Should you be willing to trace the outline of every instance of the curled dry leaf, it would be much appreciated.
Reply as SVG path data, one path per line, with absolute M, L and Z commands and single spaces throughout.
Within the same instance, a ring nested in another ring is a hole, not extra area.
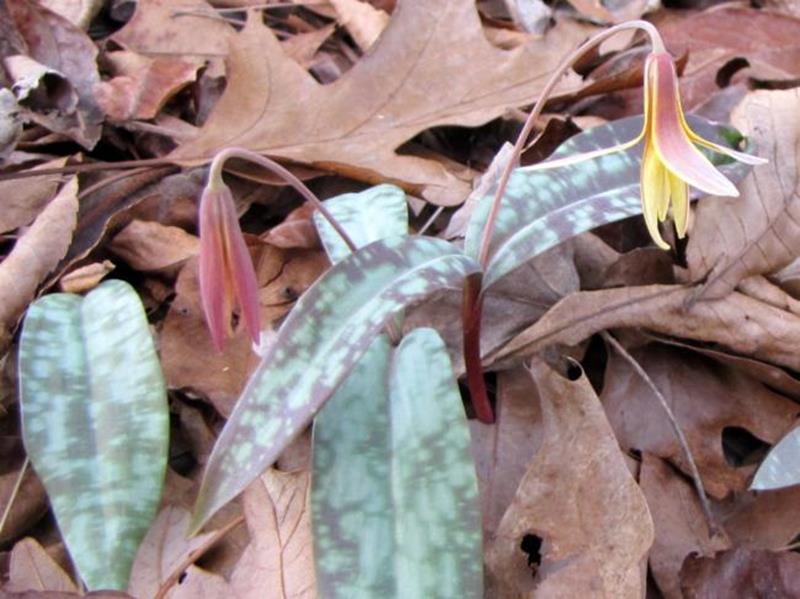
M 800 252 L 800 190 L 798 145 L 800 138 L 800 118 L 797 107 L 800 103 L 800 90 L 759 91 L 749 94 L 733 113 L 734 126 L 751 135 L 759 155 L 770 160 L 769 164 L 756 167 L 741 185 L 741 198 L 712 198 L 698 204 L 694 226 L 687 251 L 690 277 L 695 281 L 705 279 L 705 285 L 699 292 L 699 298 L 716 299 L 730 292 L 747 276 L 771 273 L 789 264 Z
M 533 361 L 532 371 L 541 399 L 544 437 L 519 486 L 516 496 L 500 522 L 496 537 L 487 554 L 487 565 L 500 590 L 496 597 L 519 597 L 523 596 L 552 597 L 596 596 L 634 599 L 642 596 L 645 588 L 647 553 L 653 541 L 653 524 L 643 495 L 630 473 L 598 399 L 586 377 L 570 382 L 539 361 Z M 542 560 L 536 580 L 531 577 L 527 556 L 520 548 L 527 534 L 542 538 Z
M 56 591 L 68 593 L 78 593 L 79 589 L 71 579 L 57 563 L 51 558 L 40 544 L 32 538 L 26 537 L 15 544 L 11 552 L 9 563 L 9 579 L 3 590 L 9 592 L 40 591 Z
M 694 296 L 694 288 L 677 285 L 650 285 L 573 293 L 560 301 L 537 322 L 515 337 L 504 347 L 490 356 L 489 361 L 525 356 L 554 344 L 576 345 L 597 332 L 610 328 L 641 327 L 670 336 L 716 343 L 731 351 L 800 371 L 800 355 L 797 351 L 797 341 L 800 337 L 800 316 L 735 292 L 719 300 L 710 300 L 687 305 Z
M 109 249 L 136 270 L 145 272 L 161 270 L 180 263 L 199 253 L 199 239 L 179 227 L 165 226 L 156 222 L 133 220 L 121 231 L 116 235 L 108 245 Z
M 83 29 L 87 29 L 91 21 L 98 13 L 102 8 L 104 4 L 103 0 L 40 0 L 40 4 L 63 17 L 79 28 Z
M 19 318 L 26 307 L 33 299 L 40 283 L 65 255 L 73 236 L 77 221 L 78 203 L 77 199 L 78 185 L 77 177 L 73 177 L 62 188 L 57 195 L 38 216 L 32 225 L 17 242 L 11 252 L 0 265 L 0 354 L 4 351 Z
M 8 502 L 13 500 L 5 525 L 0 533 L 0 543 L 4 544 L 18 538 L 33 526 L 46 514 L 48 507 L 48 501 L 43 485 L 31 467 L 27 467 L 19 490 L 14 495 L 14 490 L 19 477 L 23 460 L 19 460 L 18 467 L 0 475 L 0 514 L 8 507 Z
M 34 60 L 64 75 L 78 94 L 77 110 L 59 119 L 51 119 L 43 115 L 42 124 L 57 132 L 66 134 L 88 149 L 92 149 L 100 137 L 103 115 L 93 96 L 94 87 L 100 80 L 96 62 L 98 50 L 90 38 L 66 19 L 36 3 L 20 0 L 8 0 L 5 4 L 18 30 L 28 46 L 28 54 Z
M 59 281 L 59 286 L 62 292 L 73 293 L 77 294 L 86 292 L 97 286 L 107 274 L 114 270 L 115 266 L 109 259 L 104 261 L 91 263 L 75 269 L 62 277 Z
M 751 77 L 763 80 L 793 80 L 800 76 L 800 48 L 797 43 L 800 32 L 800 20 L 784 13 L 729 4 L 722 6 L 716 6 L 702 12 L 690 11 L 663 11 L 655 15 L 654 21 L 662 35 L 669 51 L 675 56 L 690 55 L 681 80 L 682 101 L 687 110 L 692 110 L 704 103 L 739 69 Z
M 775 393 L 760 383 L 729 367 L 723 366 L 705 357 L 662 346 L 649 346 L 631 352 L 666 399 L 684 432 L 708 494 L 720 499 L 735 491 L 745 491 L 756 464 L 730 464 L 723 450 L 723 432 L 727 429 L 744 429 L 756 438 L 770 444 L 777 442 L 793 424 L 797 411 L 797 404 Z M 688 473 L 689 469 L 666 415 L 646 382 L 617 353 L 612 353 L 607 366 L 601 398 L 610 422 L 623 448 L 645 451 L 668 460 Z
M 304 69 L 286 57 L 272 32 L 252 13 L 244 30 L 232 40 L 228 63 L 229 78 L 226 90 L 197 138 L 180 146 L 170 157 L 185 164 L 206 161 L 223 146 L 236 145 L 276 157 L 333 171 L 368 182 L 392 180 L 432 202 L 449 206 L 462 201 L 469 191 L 468 182 L 447 170 L 440 162 L 410 155 L 399 155 L 394 150 L 423 130 L 443 124 L 477 126 L 503 114 L 508 108 L 529 103 L 538 93 L 552 67 L 593 29 L 564 19 L 542 39 L 534 40 L 510 53 L 493 47 L 485 38 L 474 3 L 462 0 L 431 0 L 427 2 L 400 3 L 378 44 L 332 85 L 319 85 Z M 473 76 L 462 77 L 467 69 Z
M 265 242 L 276 247 L 284 249 L 298 248 L 303 249 L 321 249 L 321 242 L 312 218 L 315 208 L 309 203 L 305 203 L 288 214 L 282 223 L 274 227 L 261 237 Z
M 195 80 L 198 64 L 173 57 L 148 57 L 134 52 L 120 51 L 105 54 L 105 59 L 110 63 L 114 77 L 109 81 L 99 83 L 94 90 L 97 101 L 110 119 L 120 121 L 132 119 L 154 119 L 168 100 L 187 85 Z
M 720 535 L 712 535 L 694 487 L 689 481 L 679 475 L 663 460 L 645 452 L 642 456 L 640 475 L 640 484 L 647 501 L 655 528 L 655 539 L 649 555 L 649 564 L 654 579 L 665 599 L 682 599 L 680 588 L 680 569 L 686 557 L 692 553 L 702 556 L 710 556 L 719 551 L 731 547 L 730 541 Z

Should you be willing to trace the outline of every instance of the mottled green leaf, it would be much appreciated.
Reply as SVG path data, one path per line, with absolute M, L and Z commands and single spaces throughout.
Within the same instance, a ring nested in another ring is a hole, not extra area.
M 315 421 L 312 508 L 318 584 L 322 597 L 343 599 L 456 597 L 467 598 L 483 596 L 480 516 L 476 476 L 469 445 L 469 434 L 462 404 L 445 345 L 433 329 L 415 329 L 394 350 L 384 336 L 379 336 Z
M 800 428 L 795 428 L 790 432 L 776 445 L 770 451 L 759 467 L 750 486 L 750 490 L 767 490 L 778 489 L 794 485 L 800 484 Z
M 467 275 L 477 272 L 479 266 L 452 244 L 434 238 L 402 237 L 372 243 L 335 265 L 303 295 L 281 327 L 273 344 L 249 381 L 220 436 L 209 459 L 194 514 L 194 528 L 198 528 L 209 516 L 239 493 L 278 457 L 282 450 L 305 427 L 350 371 L 391 316 L 405 306 L 445 287 L 458 287 Z
M 373 242 L 389 237 L 407 234 L 408 222 L 407 206 L 403 190 L 393 185 L 384 184 L 372 187 L 359 193 L 348 193 L 325 200 L 324 205 L 348 234 L 355 245 L 359 248 Z M 350 254 L 350 250 L 335 230 L 319 212 L 314 212 L 314 220 L 322 242 L 332 263 L 338 262 Z
M 484 290 L 535 256 L 572 237 L 596 227 L 641 213 L 639 180 L 642 148 L 640 144 L 625 152 L 618 152 L 563 167 L 535 171 L 519 169 L 512 174 L 498 215 L 489 253 L 490 258 L 484 277 Z M 636 137 L 642 127 L 642 116 L 623 119 L 590 129 L 568 140 L 552 155 L 552 159 L 613 146 Z M 474 257 L 478 255 L 481 236 L 491 202 L 490 193 L 476 208 L 466 233 L 465 252 Z M 724 145 L 737 141 L 735 131 L 699 118 L 689 116 L 690 126 L 701 136 Z M 748 166 L 716 154 L 712 156 L 725 174 L 733 181 L 740 181 L 749 170 Z
M 135 291 L 123 281 L 107 281 L 86 296 L 54 294 L 43 297 L 29 307 L 20 342 L 19 361 L 20 396 L 24 443 L 33 465 L 47 491 L 60 529 L 76 566 L 89 589 L 126 589 L 134 555 L 157 510 L 165 471 L 168 446 L 168 411 L 165 385 L 143 308 Z

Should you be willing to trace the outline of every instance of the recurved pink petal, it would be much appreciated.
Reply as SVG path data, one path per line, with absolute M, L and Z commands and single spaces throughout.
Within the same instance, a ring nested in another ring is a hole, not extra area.
M 226 264 L 221 207 L 221 190 L 210 190 L 206 189 L 201 197 L 199 213 L 200 243 L 199 270 L 199 279 L 202 305 L 206 321 L 215 347 L 218 351 L 222 351 L 229 327 L 230 313 L 230 286 L 225 272 Z
M 647 84 L 651 89 L 652 125 L 651 134 L 656 152 L 661 160 L 670 171 L 694 187 L 713 195 L 738 196 L 738 191 L 734 185 L 712 165 L 710 161 L 695 147 L 689 136 L 689 130 L 684 126 L 680 102 L 677 78 L 672 57 L 666 52 L 653 53 L 648 57 L 646 70 Z
M 223 206 L 224 234 L 225 254 L 228 261 L 228 273 L 230 277 L 245 325 L 251 338 L 255 344 L 259 344 L 261 331 L 259 309 L 258 288 L 254 266 L 242 234 L 232 198 Z

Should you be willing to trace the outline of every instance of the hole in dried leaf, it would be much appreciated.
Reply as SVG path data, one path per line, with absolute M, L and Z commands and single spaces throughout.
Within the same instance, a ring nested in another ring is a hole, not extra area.
M 520 548 L 528 557 L 528 564 L 535 572 L 541 564 L 542 556 L 540 552 L 543 540 L 539 536 L 532 534 L 526 534 L 523 538 L 520 544 Z
M 566 375 L 568 379 L 572 381 L 576 381 L 582 377 L 584 373 L 584 371 L 580 363 L 570 360 L 567 363 L 566 371 Z
M 771 446 L 767 443 L 756 437 L 747 430 L 740 427 L 725 427 L 722 432 L 722 444 L 724 456 L 727 463 L 733 467 L 741 467 L 755 464 L 761 461 L 767 453 Z

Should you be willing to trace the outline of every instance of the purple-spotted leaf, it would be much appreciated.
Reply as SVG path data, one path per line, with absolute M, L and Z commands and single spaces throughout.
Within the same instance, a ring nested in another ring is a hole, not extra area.
M 414 329 L 394 349 L 384 335 L 378 337 L 315 420 L 312 504 L 317 580 L 322 596 L 333 598 L 370 597 L 453 597 L 478 598 L 483 596 L 480 517 L 476 474 L 470 451 L 469 430 L 445 345 L 434 329 Z
M 795 428 L 771 449 L 757 470 L 750 486 L 750 490 L 772 490 L 800 484 L 800 428 Z
M 496 222 L 483 283 L 484 290 L 532 258 L 550 248 L 592 228 L 641 213 L 640 192 L 641 144 L 627 151 L 614 153 L 558 168 L 538 170 L 516 170 L 511 176 Z M 552 155 L 553 159 L 610 147 L 635 138 L 642 129 L 642 116 L 623 119 L 590 129 L 568 140 Z M 476 206 L 468 227 L 465 242 L 465 253 L 477 257 L 493 191 Z M 728 146 L 743 139 L 736 131 L 697 117 L 687 116 L 693 130 L 708 140 Z M 716 154 L 712 157 L 729 180 L 740 181 L 751 168 L 740 163 L 727 164 L 730 160 Z
M 372 242 L 388 237 L 406 234 L 408 229 L 408 214 L 404 191 L 393 185 L 384 184 L 372 187 L 361 192 L 344 194 L 329 199 L 324 202 L 326 208 L 347 233 L 355 245 L 360 248 Z M 315 212 L 313 218 L 323 244 L 332 263 L 337 263 L 351 253 L 349 248 L 336 231 L 319 212 Z
M 19 359 L 20 398 L 24 442 L 28 455 L 48 494 L 59 527 L 76 567 L 89 589 L 126 589 L 135 554 L 155 515 L 164 479 L 168 446 L 168 411 L 165 385 L 143 307 L 135 291 L 128 284 L 116 280 L 103 283 L 84 298 L 70 294 L 50 294 L 36 301 L 28 310 L 20 342 Z
M 392 315 L 402 308 L 442 288 L 458 287 L 465 277 L 478 271 L 478 264 L 451 244 L 438 239 L 418 237 L 396 237 L 370 244 L 336 264 L 303 295 L 281 327 L 274 342 L 244 389 L 209 458 L 194 513 L 192 528 L 196 530 L 218 509 L 237 495 L 275 460 L 284 448 L 303 430 L 348 374 Z

